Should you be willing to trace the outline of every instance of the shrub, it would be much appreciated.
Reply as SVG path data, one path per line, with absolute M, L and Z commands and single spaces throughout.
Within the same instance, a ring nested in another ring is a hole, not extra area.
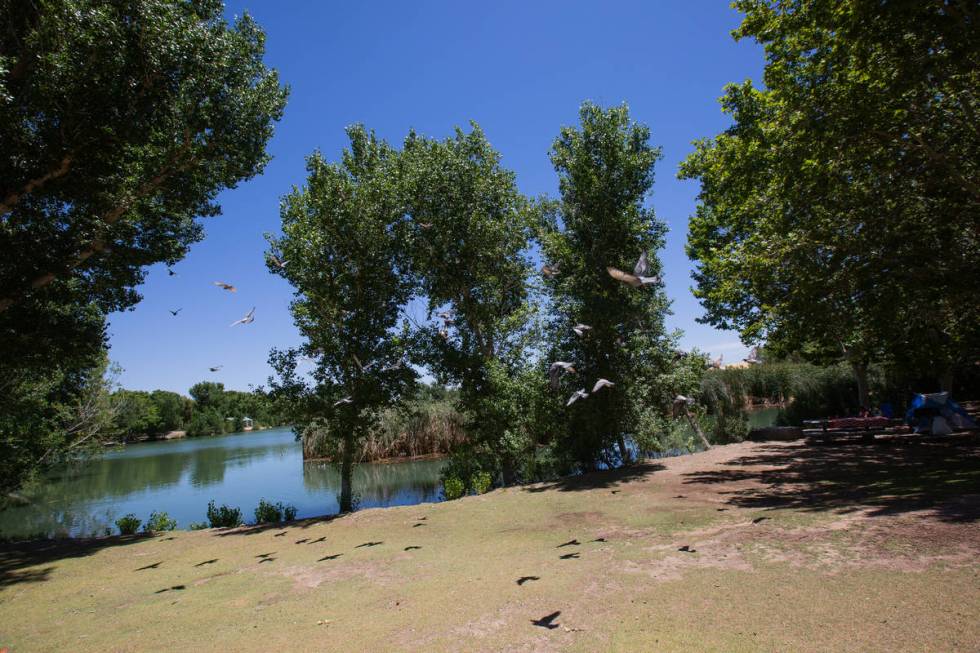
M 143 529 L 146 533 L 155 532 L 171 531 L 176 529 L 177 524 L 176 520 L 170 518 L 166 512 L 159 512 L 153 511 L 150 515 Z
M 209 528 L 208 523 L 204 522 L 191 522 L 188 527 L 189 530 L 201 530 Z
M 453 500 L 461 498 L 465 493 L 465 487 L 463 481 L 456 477 L 450 477 L 443 479 L 443 492 L 445 500 Z
M 470 481 L 470 486 L 473 492 L 477 494 L 484 494 L 488 492 L 492 485 L 492 477 L 490 473 L 485 471 L 481 471 L 472 475 Z
M 276 523 L 295 519 L 297 512 L 296 507 L 291 505 L 285 505 L 281 502 L 273 504 L 260 498 L 260 503 L 254 512 L 256 524 L 267 523 Z
M 211 528 L 232 527 L 237 527 L 243 523 L 241 511 L 239 508 L 232 508 L 226 505 L 216 507 L 212 499 L 208 504 L 207 513 L 209 523 Z
M 121 535 L 131 535 L 137 532 L 142 522 L 134 514 L 130 513 L 116 520 L 115 524 L 119 530 Z

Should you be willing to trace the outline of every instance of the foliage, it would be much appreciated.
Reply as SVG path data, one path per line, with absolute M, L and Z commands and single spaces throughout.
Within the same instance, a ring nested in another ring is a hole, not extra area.
M 562 376 L 561 393 L 553 396 L 554 405 L 563 407 L 568 396 L 579 387 L 589 391 L 600 377 L 617 384 L 559 411 L 561 449 L 580 470 L 628 462 L 630 455 L 626 440 L 635 429 L 644 403 L 666 401 L 652 386 L 659 386 L 657 377 L 668 371 L 674 344 L 665 332 L 663 319 L 670 305 L 660 283 L 635 289 L 610 277 L 608 266 L 630 271 L 642 253 L 648 256 L 650 277 L 663 273 L 656 251 L 663 247 L 666 227 L 645 204 L 653 184 L 655 163 L 661 156 L 660 149 L 650 145 L 650 129 L 631 120 L 626 105 L 606 110 L 586 102 L 579 111 L 580 126 L 563 128 L 551 149 L 551 158 L 559 177 L 561 200 L 555 210 L 544 213 L 539 234 L 544 258 L 558 273 L 544 279 L 551 305 L 549 360 L 573 362 L 576 373 Z M 579 322 L 592 327 L 580 337 L 571 328 Z
M 493 481 L 492 476 L 487 471 L 481 471 L 472 475 L 470 479 L 469 487 L 474 493 L 478 495 L 487 493 L 491 489 Z
M 115 438 L 116 408 L 110 399 L 118 370 L 103 356 L 95 358 L 91 367 L 82 370 L 70 371 L 54 362 L 47 370 L 36 370 L 38 374 L 22 375 L 23 370 L 12 370 L 6 366 L 6 360 L 0 356 L 0 437 L 0 506 L 7 500 L 7 495 L 56 464 L 79 459 L 101 450 L 103 444 Z M 11 376 L 3 376 L 2 371 L 11 371 Z
M 928 371 L 948 388 L 953 367 L 973 364 L 980 352 L 980 308 L 975 296 L 980 206 L 980 138 L 975 119 L 979 100 L 974 91 L 980 81 L 980 49 L 970 11 L 953 3 L 876 4 L 833 0 L 795 0 L 783 3 L 748 0 L 735 3 L 746 15 L 736 37 L 755 37 L 766 49 L 765 91 L 746 83 L 728 86 L 721 105 L 735 123 L 717 138 L 701 141 L 681 167 L 681 176 L 701 180 L 698 210 L 690 223 L 688 253 L 697 263 L 695 291 L 706 310 L 705 321 L 719 327 L 739 329 L 746 340 L 766 339 L 776 351 L 799 352 L 817 363 L 846 359 L 854 370 L 861 404 L 869 402 L 868 366 L 875 359 L 914 374 Z
M 398 457 L 412 457 L 433 454 L 449 454 L 463 446 L 468 441 L 464 429 L 464 417 L 460 411 L 457 392 L 433 385 L 420 385 L 397 404 L 381 411 L 376 425 L 361 447 L 361 460 L 379 460 Z
M 284 505 L 281 501 L 274 504 L 261 499 L 254 512 L 256 524 L 271 523 L 277 523 L 294 520 L 297 513 L 296 507 L 291 505 Z
M 240 509 L 222 505 L 216 508 L 215 503 L 212 499 L 207 506 L 207 516 L 209 524 L 211 528 L 225 528 L 236 527 L 244 523 Z
M 203 530 L 209 528 L 209 524 L 206 522 L 191 522 L 188 526 L 188 530 Z
M 116 520 L 115 524 L 119 530 L 121 535 L 131 535 L 137 533 L 142 522 L 134 514 L 130 513 Z
M 376 426 L 378 413 L 394 404 L 416 374 L 411 368 L 398 362 L 404 357 L 405 339 L 395 331 L 401 306 L 409 300 L 413 286 L 407 274 L 409 265 L 401 245 L 405 238 L 404 211 L 399 185 L 400 159 L 392 148 L 359 125 L 348 129 L 350 144 L 339 164 L 328 164 L 318 152 L 307 158 L 308 184 L 283 198 L 281 213 L 283 236 L 271 238 L 270 270 L 282 276 L 296 289 L 290 312 L 305 341 L 302 353 L 313 360 L 312 383 L 296 371 L 301 351 L 271 352 L 270 361 L 279 378 L 269 381 L 302 435 L 323 439 L 341 468 L 340 510 L 345 513 L 353 509 L 352 469 L 361 445 Z M 286 267 L 276 265 L 271 257 L 277 256 L 289 262 Z
M 444 499 L 448 501 L 458 499 L 465 495 L 466 491 L 465 483 L 457 477 L 451 477 L 443 478 L 443 491 Z
M 98 439 L 73 433 L 71 413 L 91 386 L 105 355 L 105 315 L 135 305 L 146 265 L 177 262 L 204 233 L 194 218 L 218 214 L 217 193 L 259 173 L 268 159 L 264 149 L 287 96 L 275 73 L 262 65 L 264 34 L 248 16 L 228 25 L 220 2 L 163 0 L 110 3 L 87 0 L 52 0 L 41 3 L 0 0 L 0 233 L 0 246 L 5 256 L 0 277 L 0 492 L 18 487 L 50 463 L 81 454 L 77 441 Z
M 177 523 L 175 519 L 170 518 L 166 512 L 159 512 L 153 511 L 144 525 L 144 532 L 150 533 L 155 532 L 171 531 L 176 529 Z

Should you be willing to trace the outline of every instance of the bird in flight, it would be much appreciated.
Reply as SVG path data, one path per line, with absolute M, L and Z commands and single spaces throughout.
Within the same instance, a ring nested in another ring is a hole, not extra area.
M 599 390 L 605 387 L 611 387 L 616 384 L 604 378 L 600 378 L 595 384 L 591 392 L 591 393 L 595 393 Z
M 214 285 L 218 286 L 222 289 L 231 292 L 235 292 L 238 290 L 234 286 L 225 282 L 219 281 L 214 281 Z
M 557 390 L 559 385 L 560 376 L 562 372 L 567 373 L 576 373 L 574 366 L 570 363 L 562 361 L 556 361 L 551 364 L 549 368 L 549 379 L 551 390 Z
M 272 263 L 276 266 L 281 269 L 285 268 L 288 262 L 274 254 L 270 254 L 270 259 Z
M 341 405 L 354 403 L 353 402 L 352 397 L 348 396 L 339 400 L 332 405 L 335 407 L 337 407 Z
M 638 288 L 659 283 L 661 278 L 658 276 L 640 276 L 627 273 L 614 267 L 609 266 L 607 271 L 611 277 L 634 288 Z
M 232 327 L 239 324 L 251 324 L 254 320 L 255 307 L 253 307 L 244 317 L 234 322 L 230 326 Z
M 553 265 L 546 264 L 542 266 L 541 271 L 542 275 L 547 278 L 553 278 L 559 274 L 559 267 L 557 264 Z
M 586 330 L 592 330 L 592 327 L 584 324 L 579 323 L 572 327 L 573 331 L 579 336 L 583 336 Z
M 177 316 L 178 314 L 182 309 L 183 308 L 179 308 L 175 310 L 170 310 L 168 309 L 170 313 L 174 316 Z
M 168 275 L 169 276 L 177 276 L 177 274 L 173 269 L 168 267 L 167 269 Z
M 223 366 L 224 365 L 220 365 L 212 367 L 211 367 L 208 369 L 212 372 L 216 372 L 220 370 Z
M 587 398 L 589 393 L 583 388 L 576 391 L 571 395 L 566 404 L 566 406 L 569 406 L 577 400 Z

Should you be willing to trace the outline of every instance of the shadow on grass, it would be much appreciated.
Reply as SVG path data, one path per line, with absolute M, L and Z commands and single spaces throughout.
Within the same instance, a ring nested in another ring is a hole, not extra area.
M 61 560 L 89 556 L 103 549 L 130 544 L 151 538 L 151 535 L 141 534 L 137 535 L 97 538 L 75 539 L 39 540 L 10 543 L 0 545 L 0 590 L 22 583 L 42 582 L 48 580 L 56 567 L 55 563 Z M 155 568 L 156 565 L 150 565 L 146 568 Z
M 526 487 L 525 491 L 535 493 L 553 490 L 566 491 L 577 491 L 610 488 L 622 483 L 640 479 L 657 471 L 665 469 L 662 464 L 651 462 L 642 462 L 630 466 L 565 477 L 557 480 Z
M 718 485 L 751 482 L 751 487 L 718 488 L 719 494 L 728 496 L 728 503 L 739 507 L 759 509 L 787 508 L 805 511 L 832 511 L 843 513 L 871 507 L 870 515 L 892 515 L 921 510 L 932 510 L 940 519 L 950 522 L 973 522 L 980 519 L 980 444 L 975 440 L 946 440 L 909 439 L 902 441 L 880 441 L 874 445 L 851 443 L 815 446 L 800 442 L 787 445 L 762 445 L 749 455 L 725 462 L 724 468 L 692 472 L 685 475 L 685 483 Z
M 325 524 L 344 517 L 345 515 L 336 514 L 302 519 L 289 522 L 267 523 L 257 524 L 217 530 L 214 534 L 220 537 L 251 535 L 261 534 L 271 530 L 282 531 L 275 534 L 275 536 L 279 537 L 287 535 L 289 531 L 280 530 L 286 527 L 293 529 L 297 528 L 304 529 L 321 524 Z

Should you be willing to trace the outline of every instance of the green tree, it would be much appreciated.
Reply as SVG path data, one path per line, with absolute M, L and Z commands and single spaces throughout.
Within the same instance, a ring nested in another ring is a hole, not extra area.
M 116 425 L 125 436 L 148 435 L 155 435 L 162 430 L 160 414 L 156 405 L 148 392 L 142 391 L 120 390 L 113 394 L 113 400 L 117 405 Z
M 226 403 L 226 394 L 223 383 L 203 381 L 196 384 L 189 389 L 189 393 L 195 404 L 195 409 L 201 410 L 211 408 L 219 412 L 224 410 Z
M 415 335 L 417 361 L 429 368 L 440 382 L 458 385 L 474 454 L 489 471 L 502 472 L 507 483 L 514 479 L 519 458 L 534 448 L 534 438 L 527 424 L 526 402 L 535 387 L 522 384 L 536 335 L 535 304 L 527 281 L 531 270 L 529 255 L 533 211 L 531 205 L 518 190 L 514 174 L 501 166 L 499 156 L 475 123 L 468 134 L 457 128 L 453 136 L 441 141 L 411 133 L 404 143 L 403 185 L 409 220 L 406 244 L 419 293 L 427 300 L 429 314 L 445 313 L 434 322 L 418 326 Z
M 329 456 L 340 465 L 342 485 L 338 502 L 342 513 L 354 509 L 352 474 L 361 443 L 374 428 L 381 410 L 394 404 L 416 373 L 400 363 L 406 345 L 396 331 L 401 307 L 413 292 L 403 245 L 405 209 L 399 188 L 400 158 L 395 150 L 359 125 L 348 129 L 350 144 L 339 164 L 328 164 L 318 152 L 307 158 L 307 184 L 282 198 L 282 238 L 271 238 L 269 269 L 285 278 L 295 289 L 291 312 L 305 342 L 301 352 L 313 359 L 312 381 L 297 372 L 300 351 L 273 351 L 269 359 L 279 378 L 270 380 L 273 392 L 283 398 L 302 438 L 321 440 Z M 285 268 L 273 263 L 273 254 L 289 262 Z
M 948 388 L 953 367 L 975 360 L 980 348 L 980 315 L 975 296 L 980 206 L 980 133 L 977 122 L 980 46 L 975 30 L 976 9 L 966 2 L 878 4 L 838 0 L 801 0 L 777 3 L 749 1 L 735 3 L 747 15 L 735 36 L 756 38 L 766 47 L 765 91 L 746 83 L 728 87 L 722 105 L 736 123 L 715 139 L 701 141 L 681 169 L 682 176 L 702 181 L 698 213 L 690 220 L 689 253 L 697 262 L 697 292 L 713 325 L 737 327 L 747 340 L 767 339 L 776 351 L 801 351 L 810 358 L 847 358 L 857 375 L 862 404 L 867 405 L 867 365 L 877 356 L 907 369 L 934 373 Z
M 560 400 L 563 405 L 573 390 L 583 388 L 589 392 L 600 377 L 615 383 L 573 404 L 563 411 L 565 449 L 575 463 L 586 468 L 630 461 L 626 438 L 635 431 L 642 406 L 651 401 L 661 405 L 666 398 L 654 391 L 658 377 L 669 370 L 674 341 L 666 336 L 663 319 L 670 305 L 659 282 L 635 288 L 612 277 L 607 267 L 631 272 L 642 253 L 649 265 L 644 277 L 661 275 L 661 265 L 656 253 L 664 244 L 665 226 L 645 204 L 654 180 L 654 166 L 662 153 L 650 144 L 650 129 L 631 120 L 626 105 L 605 110 L 588 102 L 581 107 L 579 127 L 563 127 L 551 150 L 551 159 L 559 176 L 561 199 L 557 213 L 550 211 L 542 222 L 540 237 L 543 256 L 556 273 L 548 275 L 545 281 L 551 302 L 552 317 L 549 330 L 551 359 L 572 362 L 577 373 L 564 375 Z M 591 328 L 578 335 L 572 328 L 581 323 Z M 615 446 L 619 455 L 609 455 Z
M 131 2 L 99 2 L 95 0 L 0 1 L 0 190 L 0 246 L 6 254 L 0 275 L 0 376 L 7 385 L 0 401 L 0 423 L 23 422 L 23 406 L 57 402 L 84 389 L 79 385 L 105 354 L 105 314 L 134 305 L 146 265 L 177 262 L 203 233 L 195 218 L 218 214 L 217 193 L 259 173 L 268 159 L 264 149 L 287 98 L 275 72 L 262 65 L 264 34 L 247 15 L 231 26 L 223 19 L 220 1 L 142 0 Z M 18 427 L 2 433 L 5 446 L 1 456 L 14 455 L 9 447 L 34 448 L 25 438 L 64 440 L 63 434 Z

